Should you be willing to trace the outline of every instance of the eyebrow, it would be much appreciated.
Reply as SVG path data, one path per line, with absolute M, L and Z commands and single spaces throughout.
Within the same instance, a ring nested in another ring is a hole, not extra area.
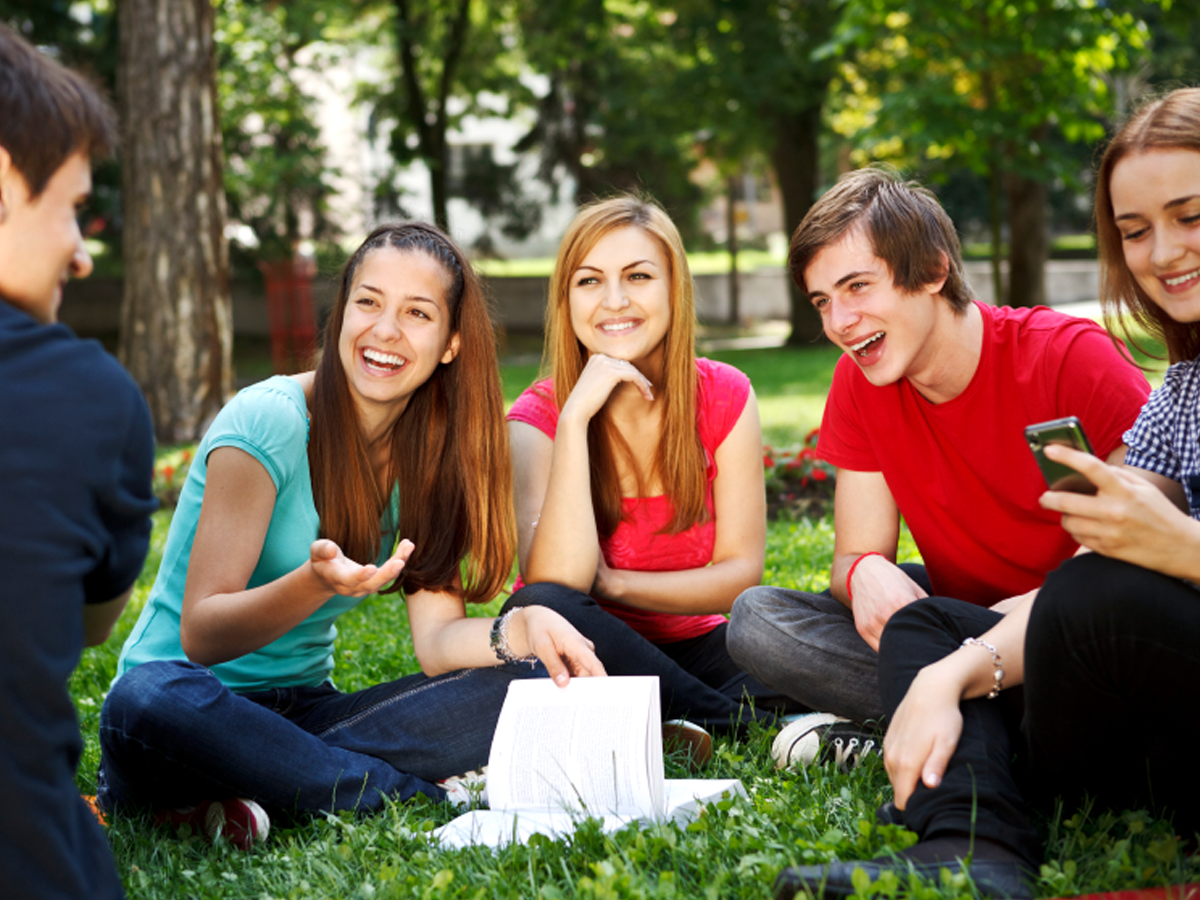
M 409 301 L 428 303 L 438 307 L 438 302 L 434 299 L 418 295 L 408 295 L 404 298 Z M 357 287 L 362 290 L 366 290 L 383 297 L 384 292 L 382 289 L 366 283 L 360 283 Z
M 1163 205 L 1163 210 L 1169 210 L 1185 204 L 1194 200 L 1200 199 L 1200 195 L 1194 194 L 1174 199 Z M 1136 212 L 1132 212 L 1113 217 L 1115 221 L 1120 221 L 1141 218 L 1145 218 L 1144 214 Z
M 834 289 L 838 288 L 855 279 L 864 276 L 873 276 L 878 273 L 874 270 L 857 270 L 846 274 L 836 281 L 833 286 Z M 807 292 L 811 295 L 818 295 L 827 296 L 827 292 L 817 289 Z
M 659 267 L 652 260 L 646 259 L 640 259 L 624 266 L 621 271 L 626 271 L 643 264 L 647 264 Z M 603 270 L 599 267 L 582 264 L 574 271 L 578 272 L 586 269 L 592 271 L 600 272 Z

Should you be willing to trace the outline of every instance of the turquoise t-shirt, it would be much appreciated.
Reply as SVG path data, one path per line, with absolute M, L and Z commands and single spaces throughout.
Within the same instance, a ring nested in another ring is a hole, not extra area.
M 117 667 L 117 677 L 136 665 L 153 660 L 186 659 L 180 643 L 180 619 L 189 558 L 198 522 L 206 479 L 208 454 L 220 447 L 236 447 L 257 459 L 271 476 L 278 494 L 260 558 L 246 587 L 253 588 L 275 580 L 303 565 L 309 559 L 311 543 L 318 538 L 319 518 L 314 505 L 307 450 L 308 416 L 303 388 L 291 377 L 277 376 L 243 390 L 220 411 L 201 442 L 184 485 L 170 527 L 162 562 L 148 601 L 123 648 Z M 210 668 L 225 685 L 240 693 L 279 687 L 316 686 L 329 680 L 334 664 L 335 618 L 358 604 L 362 599 L 335 595 L 303 622 L 264 648 Z M 390 555 L 395 529 L 385 529 L 377 564 Z M 392 495 L 394 512 L 398 495 Z

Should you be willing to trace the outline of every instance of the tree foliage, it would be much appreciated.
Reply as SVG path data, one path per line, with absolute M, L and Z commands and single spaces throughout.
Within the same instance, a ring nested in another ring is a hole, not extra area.
M 1091 0 L 928 0 L 917 12 L 904 0 L 851 0 L 839 29 L 838 47 L 857 51 L 848 85 L 857 89 L 844 106 L 841 128 L 856 132 L 869 157 L 897 161 L 942 159 L 947 166 L 964 166 L 984 177 L 989 185 L 994 284 L 998 287 L 1003 194 L 1008 194 L 1012 262 L 1009 299 L 1018 305 L 1041 300 L 1041 271 L 1045 257 L 1045 185 L 1053 178 L 1077 179 L 1078 158 L 1062 151 L 1064 143 L 1094 143 L 1104 136 L 1104 121 L 1113 112 L 1109 75 L 1129 66 L 1132 54 L 1145 45 L 1147 28 L 1135 15 Z
M 313 53 L 301 59 L 302 52 L 325 39 L 327 29 L 336 21 L 338 6 L 326 0 L 266 4 L 244 0 L 217 0 L 215 38 L 218 55 L 218 94 L 221 110 L 221 130 L 226 162 L 224 182 L 231 218 L 252 227 L 259 246 L 255 255 L 262 259 L 290 258 L 300 237 L 329 238 L 337 233 L 326 215 L 326 201 L 332 190 L 328 180 L 331 173 L 313 112 L 314 99 L 306 93 L 298 79 L 320 61 Z

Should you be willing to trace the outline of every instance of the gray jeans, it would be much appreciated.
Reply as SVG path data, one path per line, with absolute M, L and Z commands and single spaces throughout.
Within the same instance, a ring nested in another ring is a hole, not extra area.
M 877 655 L 857 632 L 851 611 L 828 592 L 812 593 L 761 585 L 743 592 L 733 605 L 726 637 L 728 650 L 735 663 L 764 684 L 815 710 L 833 713 L 859 723 L 882 719 L 883 711 L 878 680 Z M 901 569 L 929 592 L 929 582 L 923 566 L 905 563 Z

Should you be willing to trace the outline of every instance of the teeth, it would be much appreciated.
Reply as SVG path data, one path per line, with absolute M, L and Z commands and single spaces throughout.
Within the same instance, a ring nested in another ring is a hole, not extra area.
M 638 323 L 635 321 L 629 321 L 625 322 L 612 324 L 605 324 L 600 327 L 607 332 L 614 332 L 627 330 L 635 326 Z
M 1164 279 L 1165 284 L 1169 286 L 1174 286 L 1183 283 L 1200 275 L 1200 268 L 1189 273 L 1173 278 Z
M 368 349 L 363 351 L 364 358 L 370 363 L 380 365 L 395 366 L 399 367 L 404 365 L 405 361 L 404 358 L 396 355 Z
M 884 331 L 880 331 L 856 344 L 850 345 L 849 349 L 853 352 L 860 353 L 864 350 L 871 344 L 884 336 L 885 332 Z

